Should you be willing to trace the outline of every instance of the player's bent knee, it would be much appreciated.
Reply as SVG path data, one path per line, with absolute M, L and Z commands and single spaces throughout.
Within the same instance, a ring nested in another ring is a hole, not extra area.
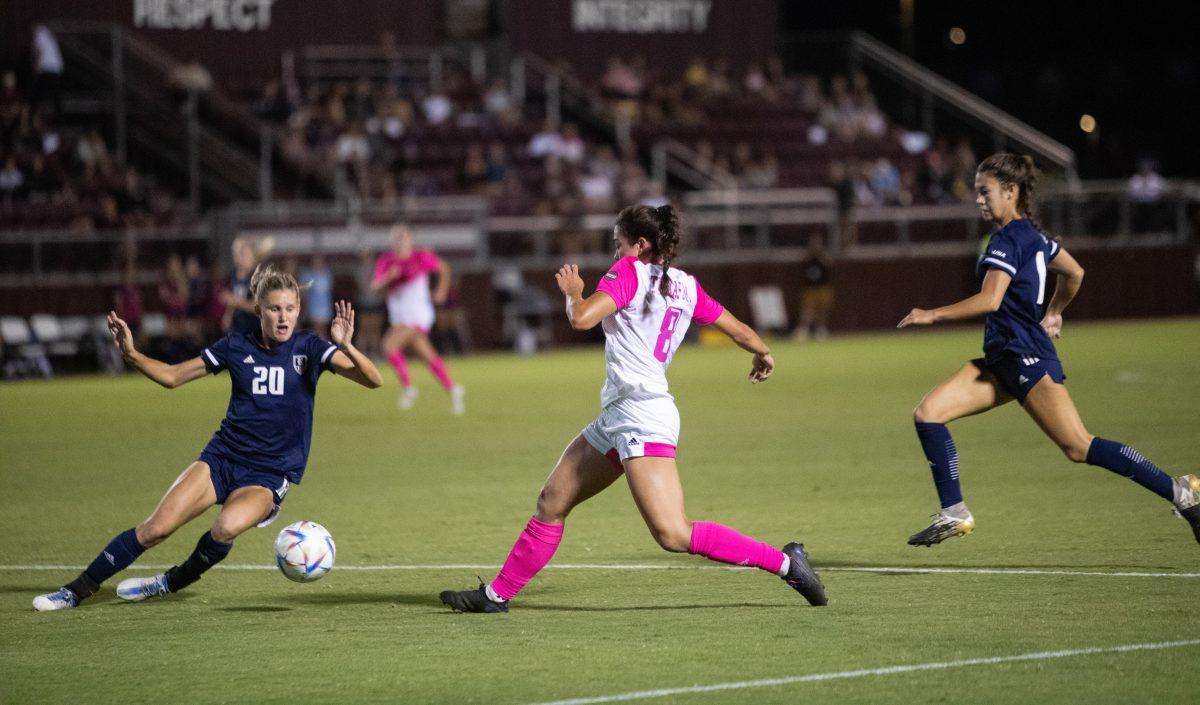
M 221 543 L 231 543 L 242 533 L 249 529 L 251 526 L 244 526 L 230 522 L 217 521 L 210 531 L 213 539 Z
M 923 401 L 913 410 L 913 419 L 915 423 L 941 423 L 943 422 L 932 406 Z
M 543 488 L 539 494 L 536 507 L 536 516 L 539 521 L 550 523 L 560 523 L 565 519 L 570 509 L 557 493 L 548 488 Z
M 686 523 L 669 527 L 651 527 L 651 532 L 655 540 L 664 550 L 674 553 L 687 553 L 691 544 L 691 525 Z
M 1090 441 L 1085 443 L 1081 442 L 1077 442 L 1061 445 L 1060 447 L 1066 457 L 1071 461 L 1075 463 L 1086 463 L 1088 456 L 1088 452 L 1090 445 Z
M 135 534 L 138 541 L 143 547 L 148 548 L 152 547 L 166 540 L 173 532 L 175 528 L 167 522 L 152 518 L 135 527 Z

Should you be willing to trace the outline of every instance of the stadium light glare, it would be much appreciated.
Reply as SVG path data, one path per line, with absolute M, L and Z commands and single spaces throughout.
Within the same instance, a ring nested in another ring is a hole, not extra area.
M 1097 121 L 1092 115 L 1084 113 L 1086 114 L 1081 115 L 1079 122 L 1080 129 L 1084 132 L 1090 134 L 1094 132 L 1097 126 Z
M 963 45 L 966 40 L 966 31 L 959 27 L 952 27 L 949 32 L 949 38 L 952 43 L 956 45 Z

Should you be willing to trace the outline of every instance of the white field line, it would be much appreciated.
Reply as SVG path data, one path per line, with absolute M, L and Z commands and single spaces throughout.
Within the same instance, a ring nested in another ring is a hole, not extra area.
M 1005 656 L 966 659 L 946 662 L 935 662 L 812 674 L 808 675 L 630 692 L 605 696 L 574 698 L 541 703 L 536 705 L 589 705 L 664 697 L 678 695 L 790 685 L 802 683 L 870 677 L 975 666 L 1004 664 L 1017 662 L 1040 661 L 1069 657 L 1160 650 L 1200 645 L 1200 638 L 1191 640 L 1135 644 L 1109 647 L 1098 647 L 1037 652 Z
M 817 567 L 819 572 L 846 572 L 900 574 L 957 574 L 982 575 L 1108 577 L 1141 578 L 1200 578 L 1200 572 L 1125 571 L 1119 572 L 1046 569 L 1010 569 L 966 568 L 850 566 Z M 756 569 L 736 566 L 667 564 L 552 564 L 546 569 L 631 571 L 654 570 L 708 570 L 743 571 Z M 398 564 L 394 565 L 337 565 L 335 571 L 372 571 L 497 570 L 502 566 L 496 564 Z M 46 564 L 0 565 L 0 571 L 16 572 L 23 571 L 72 571 L 85 569 L 85 565 L 62 565 Z M 216 568 L 226 570 L 253 571 L 269 571 L 278 569 L 274 565 L 236 564 L 218 564 Z M 173 566 L 166 564 L 134 564 L 126 570 L 165 570 Z

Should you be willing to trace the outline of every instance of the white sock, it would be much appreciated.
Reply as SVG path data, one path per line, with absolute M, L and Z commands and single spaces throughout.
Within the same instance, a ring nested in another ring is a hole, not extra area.
M 777 575 L 781 577 L 786 577 L 790 569 L 790 557 L 784 554 L 784 560 L 779 570 L 777 571 Z
M 503 603 L 507 601 L 496 594 L 490 583 L 485 585 L 485 593 L 489 600 L 498 603 Z

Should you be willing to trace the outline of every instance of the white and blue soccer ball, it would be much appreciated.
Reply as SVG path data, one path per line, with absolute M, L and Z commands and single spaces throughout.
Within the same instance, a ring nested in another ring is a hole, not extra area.
M 275 543 L 276 562 L 282 574 L 290 580 L 298 582 L 310 582 L 321 578 L 333 568 L 336 556 L 336 547 L 331 535 L 322 525 L 309 521 L 298 521 L 284 528 L 280 533 Z

